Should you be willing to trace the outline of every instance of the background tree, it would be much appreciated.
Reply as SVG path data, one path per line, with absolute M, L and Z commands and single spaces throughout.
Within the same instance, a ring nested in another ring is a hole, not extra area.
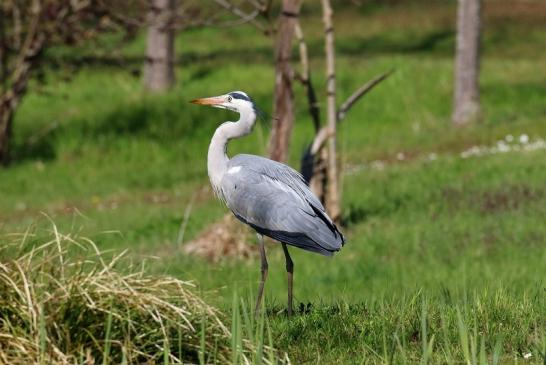
M 302 0 L 283 0 L 281 12 L 279 18 L 275 47 L 275 79 L 273 112 L 274 118 L 272 122 L 272 126 L 269 145 L 269 154 L 272 159 L 283 162 L 287 161 L 290 140 L 294 119 L 293 71 L 290 62 L 292 47 L 292 41 L 294 37 L 295 29 L 301 6 Z
M 173 85 L 175 80 L 174 67 L 174 48 L 175 30 L 172 25 L 174 20 L 176 7 L 175 0 L 150 0 L 147 20 L 148 24 L 146 54 L 144 68 L 144 88 L 150 91 L 163 91 L 169 88 Z
M 140 22 L 140 26 L 147 27 L 146 53 L 144 67 L 144 88 L 149 91 L 156 92 L 168 90 L 175 82 L 175 38 L 177 33 L 190 28 L 209 26 L 234 26 L 248 22 L 264 32 L 266 28 L 256 19 L 259 14 L 263 15 L 270 5 L 253 0 L 241 0 L 237 1 L 223 0 L 214 0 L 206 2 L 195 0 L 191 1 L 167 0 L 147 0 L 146 20 Z M 140 6 L 146 4 L 140 2 Z
M 327 193 L 325 201 L 327 210 L 331 218 L 335 221 L 339 221 L 341 212 L 338 182 L 339 181 L 337 161 L 337 122 L 336 89 L 335 59 L 334 38 L 334 29 L 332 19 L 333 12 L 329 0 L 322 0 L 323 14 L 323 19 L 325 35 L 326 68 L 327 114 L 327 126 L 331 134 L 328 140 L 327 189 Z
M 479 69 L 480 53 L 481 19 L 482 0 L 458 0 L 457 27 L 457 32 L 454 82 L 455 82 L 453 119 L 454 125 L 463 125 L 478 117 L 480 112 L 479 89 Z
M 334 40 L 333 11 L 329 0 L 322 0 L 326 65 L 326 99 L 327 105 L 325 126 L 321 127 L 320 111 L 316 93 L 312 81 L 306 44 L 299 23 L 295 27 L 295 35 L 298 40 L 301 65 L 301 72 L 296 76 L 305 87 L 308 101 L 308 109 L 311 116 L 315 132 L 314 140 L 307 149 L 302 159 L 301 171 L 304 178 L 309 184 L 312 190 L 325 205 L 329 215 L 334 221 L 339 222 L 341 218 L 341 202 L 340 173 L 338 168 L 336 139 L 337 135 L 337 125 L 344 120 L 348 112 L 357 101 L 392 74 L 392 70 L 377 77 L 367 82 L 357 89 L 338 108 L 336 101 L 335 53 Z
M 173 83 L 174 32 L 192 27 L 212 25 L 237 25 L 247 21 L 261 27 L 255 19 L 261 12 L 262 6 L 260 2 L 247 0 L 243 2 L 250 10 L 246 11 L 226 0 L 213 0 L 219 7 L 204 5 L 202 1 L 184 2 L 183 6 L 175 6 L 175 0 L 151 0 L 151 9 L 146 12 L 150 4 L 148 0 L 138 0 L 133 2 L 96 0 L 3 0 L 0 4 L 0 163 L 6 165 L 9 160 L 9 149 L 13 118 L 16 109 L 27 90 L 29 81 L 42 64 L 40 57 L 46 49 L 61 44 L 74 46 L 92 38 L 102 31 L 121 29 L 133 35 L 151 21 L 147 49 L 151 62 L 145 63 L 154 67 L 145 72 L 146 85 L 151 89 L 159 90 Z
M 4 0 L 0 8 L 0 68 L 1 87 L 0 100 L 0 161 L 3 165 L 9 162 L 9 146 L 14 112 L 27 90 L 28 83 L 34 70 L 38 67 L 41 53 L 49 46 L 61 43 L 71 44 L 83 39 L 91 38 L 96 32 L 107 28 L 107 23 L 105 16 L 105 9 L 99 1 L 79 0 L 66 1 L 44 0 Z

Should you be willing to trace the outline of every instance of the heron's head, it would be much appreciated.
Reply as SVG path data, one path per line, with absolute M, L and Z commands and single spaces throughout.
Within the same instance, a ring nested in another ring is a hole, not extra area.
M 223 95 L 213 97 L 196 99 L 191 101 L 191 103 L 202 105 L 209 105 L 218 108 L 226 109 L 241 113 L 248 111 L 252 111 L 257 114 L 257 108 L 253 101 L 245 92 L 239 91 L 234 91 Z

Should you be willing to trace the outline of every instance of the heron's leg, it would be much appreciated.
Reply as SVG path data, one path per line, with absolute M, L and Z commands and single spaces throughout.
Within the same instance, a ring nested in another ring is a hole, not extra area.
M 268 274 L 268 265 L 265 248 L 264 244 L 263 235 L 257 234 L 259 242 L 259 246 L 261 259 L 261 278 L 258 291 L 256 303 L 255 310 L 256 315 L 259 311 L 261 302 L 263 294 L 265 282 Z
M 293 301 L 292 291 L 293 287 L 293 279 L 294 265 L 289 253 L 286 243 L 282 243 L 282 247 L 285 255 L 286 263 L 286 267 L 288 283 L 288 316 L 292 316 L 293 306 L 292 307 Z

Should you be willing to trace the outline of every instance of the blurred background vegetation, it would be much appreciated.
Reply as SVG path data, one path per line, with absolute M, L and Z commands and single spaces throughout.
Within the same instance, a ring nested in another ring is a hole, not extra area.
M 297 303 L 311 303 L 311 313 L 291 322 L 276 314 L 277 303 L 284 303 L 285 287 L 284 264 L 279 248 L 271 242 L 270 278 L 266 287 L 266 305 L 271 308 L 274 342 L 287 351 L 295 363 L 314 362 L 318 355 L 324 363 L 354 363 L 365 354 L 369 361 L 388 362 L 391 340 L 399 335 L 411 362 L 421 350 L 422 300 L 431 315 L 429 333 L 441 335 L 440 313 L 449 313 L 449 343 L 458 341 L 456 305 L 463 308 L 490 351 L 500 333 L 507 361 L 531 353 L 537 365 L 545 345 L 546 211 L 546 2 L 539 0 L 484 0 L 480 85 L 482 110 L 480 119 L 461 129 L 451 126 L 456 13 L 456 1 L 360 1 L 333 1 L 336 42 L 338 101 L 344 100 L 365 81 L 393 68 L 395 72 L 355 105 L 338 129 L 343 227 L 349 242 L 333 260 L 294 250 Z M 146 260 L 147 271 L 195 280 L 210 301 L 229 311 L 234 288 L 251 293 L 258 281 L 258 260 L 225 259 L 216 264 L 185 254 L 182 247 L 225 214 L 225 208 L 213 197 L 206 173 L 206 154 L 211 135 L 220 123 L 238 116 L 191 106 L 189 100 L 243 89 L 270 116 L 259 122 L 252 135 L 230 143 L 229 155 L 242 152 L 266 155 L 272 108 L 275 63 L 272 36 L 226 13 L 215 23 L 178 30 L 175 41 L 175 85 L 165 93 L 149 93 L 142 87 L 147 32 L 118 25 L 76 42 L 57 41 L 45 48 L 13 117 L 9 165 L 0 169 L 0 231 L 7 234 L 50 225 L 44 214 L 52 218 L 62 231 L 76 231 L 93 239 L 101 249 L 128 250 L 135 260 Z M 306 0 L 302 6 L 300 22 L 305 35 L 321 112 L 325 107 L 323 35 L 320 4 Z M 296 168 L 314 133 L 304 88 L 295 83 L 295 122 L 288 162 Z M 199 16 L 224 11 L 212 1 Z M 293 46 L 294 68 L 298 70 L 297 47 Z M 453 352 L 462 356 L 463 350 L 454 345 Z M 439 349 L 436 361 L 446 361 Z

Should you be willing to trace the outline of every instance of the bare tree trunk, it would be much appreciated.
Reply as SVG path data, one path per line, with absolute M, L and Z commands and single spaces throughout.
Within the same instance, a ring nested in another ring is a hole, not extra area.
M 0 96 L 0 164 L 7 165 L 9 162 L 9 146 L 10 142 L 13 116 L 16 109 L 21 99 L 25 94 L 32 67 L 32 59 L 28 59 L 24 63 L 20 64 L 18 71 L 16 71 L 16 78 L 14 84 Z
M 12 115 L 13 111 L 10 107 L 8 103 L 4 102 L 4 100 L 0 100 L 0 164 L 5 165 L 9 164 L 9 142 L 11 135 L 11 127 Z
M 175 32 L 172 26 L 175 10 L 175 0 L 150 0 L 150 6 L 148 14 L 148 27 L 146 56 L 144 70 L 144 88 L 150 91 L 165 91 L 173 85 L 175 80 L 174 71 L 174 40 Z
M 323 14 L 323 18 L 325 33 L 326 68 L 327 82 L 327 127 L 329 128 L 331 135 L 328 141 L 327 187 L 326 202 L 326 209 L 331 218 L 338 223 L 341 215 L 338 181 L 338 175 L 336 149 L 337 128 L 336 89 L 335 62 L 334 35 L 334 30 L 332 20 L 333 12 L 329 0 L 322 0 Z
M 274 101 L 273 112 L 274 116 L 269 145 L 269 154 L 271 159 L 284 162 L 287 161 L 290 138 L 292 130 L 294 117 L 294 100 L 292 84 L 293 78 L 293 71 L 289 63 L 292 49 L 292 42 L 301 5 L 302 0 L 283 0 L 275 49 L 275 55 L 276 59 Z
M 5 59 L 6 55 L 2 53 L 2 92 L 0 95 L 0 164 L 7 165 L 9 162 L 9 145 L 11 134 L 13 115 L 21 99 L 26 92 L 28 83 L 32 69 L 35 65 L 44 47 L 46 35 L 38 32 L 38 26 L 41 8 L 39 6 L 35 6 L 32 19 L 22 47 L 18 55 L 12 72 L 8 75 L 6 63 Z
M 481 20 L 481 16 L 482 0 L 458 0 L 457 41 L 455 67 L 455 83 L 453 121 L 455 125 L 463 125 L 475 119 L 480 114 L 479 89 L 479 71 Z
M 21 99 L 25 94 L 33 63 L 33 58 L 29 58 L 20 64 L 18 69 L 15 73 L 15 79 L 12 86 L 0 96 L 0 164 L 7 165 L 9 162 L 9 148 L 11 135 L 13 115 Z M 41 51 L 41 44 L 37 45 Z

